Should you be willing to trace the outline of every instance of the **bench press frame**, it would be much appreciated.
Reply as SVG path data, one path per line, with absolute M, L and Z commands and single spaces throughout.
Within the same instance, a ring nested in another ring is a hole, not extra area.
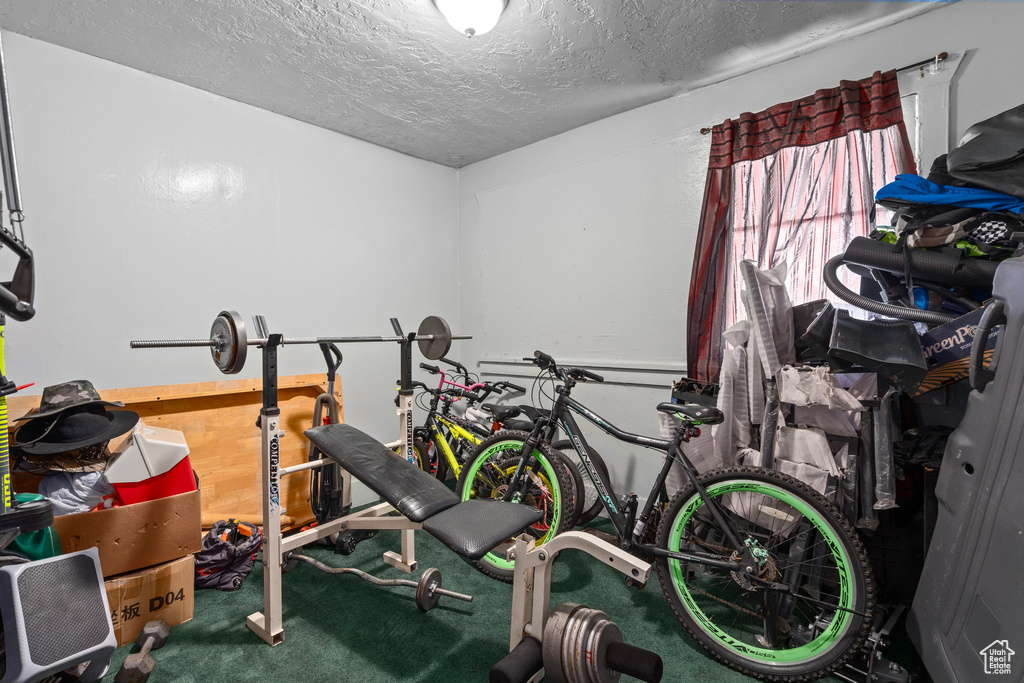
M 282 591 L 282 573 L 288 554 L 320 539 L 344 530 L 401 530 L 401 552 L 387 551 L 382 555 L 385 562 L 407 573 L 416 571 L 414 531 L 423 527 L 403 516 L 390 516 L 395 508 L 385 501 L 285 538 L 281 532 L 280 477 L 319 467 L 335 465 L 333 460 L 326 458 L 281 469 L 279 460 L 281 431 L 278 398 L 277 352 L 283 335 L 269 333 L 266 345 L 262 347 L 263 403 L 260 411 L 263 513 L 263 552 L 264 608 L 247 617 L 247 627 L 272 647 L 284 642 Z M 522 534 L 508 554 L 515 562 L 511 623 L 510 650 L 527 636 L 541 640 L 550 608 L 551 566 L 560 551 L 571 549 L 581 550 L 639 582 L 647 583 L 652 565 L 591 534 L 571 531 L 557 536 L 538 549 L 534 540 Z M 403 454 L 412 448 L 412 339 L 402 342 L 402 366 L 398 406 L 401 440 L 387 447 L 401 445 Z M 351 504 L 351 474 L 339 465 L 343 508 Z M 529 680 L 538 682 L 543 675 L 542 671 Z
M 351 529 L 401 530 L 401 552 L 388 551 L 382 555 L 385 562 L 407 573 L 416 571 L 414 531 L 422 526 L 402 516 L 388 516 L 395 508 L 384 502 L 284 538 L 281 531 L 281 519 L 284 512 L 280 502 L 280 480 L 282 476 L 319 467 L 335 465 L 328 457 L 286 468 L 280 468 L 280 439 L 286 434 L 280 428 L 280 410 L 278 404 L 277 351 L 283 340 L 281 334 L 268 334 L 266 344 L 262 348 L 263 402 L 260 412 L 262 477 L 264 609 L 247 616 L 247 627 L 272 647 L 284 642 L 282 591 L 282 576 L 287 554 L 332 534 Z M 412 335 L 401 342 L 402 360 L 398 413 L 401 426 L 409 426 L 400 430 L 402 453 L 410 454 L 412 446 Z M 351 474 L 339 467 L 342 479 L 342 507 L 351 505 Z

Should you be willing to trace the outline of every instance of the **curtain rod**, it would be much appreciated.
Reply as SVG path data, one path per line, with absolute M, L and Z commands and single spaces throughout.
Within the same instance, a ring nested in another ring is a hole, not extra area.
M 901 67 L 895 70 L 901 72 L 919 68 L 923 69 L 925 66 L 932 65 L 937 65 L 949 58 L 949 53 L 944 51 L 937 54 L 934 57 Z M 704 127 L 700 129 L 700 134 L 706 135 L 712 132 L 712 127 Z

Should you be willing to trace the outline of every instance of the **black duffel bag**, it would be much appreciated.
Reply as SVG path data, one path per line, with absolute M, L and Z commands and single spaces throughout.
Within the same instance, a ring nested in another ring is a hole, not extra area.
M 1024 199 L 1024 105 L 1020 105 L 970 127 L 961 138 L 960 144 L 946 155 L 946 165 L 949 176 L 971 185 L 1000 192 Z
M 237 590 L 253 568 L 257 555 L 262 545 L 262 535 L 256 525 L 234 520 L 223 520 L 215 523 L 203 540 L 202 549 L 195 557 L 195 584 L 197 588 L 217 588 L 221 590 L 232 591 Z

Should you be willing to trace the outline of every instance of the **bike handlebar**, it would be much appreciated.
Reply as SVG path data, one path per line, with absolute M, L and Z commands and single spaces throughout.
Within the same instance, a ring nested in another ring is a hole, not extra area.
M 465 398 L 474 402 L 478 402 L 483 399 L 483 396 L 475 392 L 457 388 L 455 389 L 447 389 L 442 391 L 441 393 L 446 394 L 460 398 Z
M 558 378 L 563 379 L 568 376 L 578 380 L 591 380 L 599 382 L 604 382 L 604 377 L 583 368 L 574 367 L 565 369 L 565 368 L 560 369 L 553 358 L 549 355 L 539 350 L 535 350 L 533 358 L 524 358 L 524 360 L 530 361 L 554 374 Z
M 556 366 L 554 359 L 549 355 L 539 350 L 535 350 L 534 354 L 534 358 L 540 362 L 545 365 Z M 526 360 L 532 360 L 531 358 Z
M 457 361 L 451 360 L 445 357 L 442 357 L 437 359 L 451 366 L 457 370 L 467 379 L 469 375 L 467 368 Z
M 437 374 L 441 372 L 439 366 L 430 365 L 421 362 L 419 365 L 420 368 L 426 371 L 431 374 Z
M 603 382 L 604 380 L 603 376 L 594 373 L 582 368 L 572 368 L 568 371 L 570 375 L 577 379 L 590 379 L 599 382 Z

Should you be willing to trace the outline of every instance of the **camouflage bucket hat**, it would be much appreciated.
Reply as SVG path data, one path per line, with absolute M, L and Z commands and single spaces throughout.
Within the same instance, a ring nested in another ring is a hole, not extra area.
M 45 417 L 56 415 L 72 407 L 92 404 L 105 406 L 124 407 L 123 402 L 102 400 L 98 392 L 89 380 L 75 380 L 44 388 L 42 394 L 38 412 L 28 414 L 14 420 L 19 421 Z
M 14 433 L 14 446 L 23 456 L 41 456 L 68 453 L 106 442 L 131 430 L 139 420 L 138 413 L 125 410 L 109 411 L 102 405 L 92 403 L 72 407 L 54 416 L 36 418 L 28 421 Z

